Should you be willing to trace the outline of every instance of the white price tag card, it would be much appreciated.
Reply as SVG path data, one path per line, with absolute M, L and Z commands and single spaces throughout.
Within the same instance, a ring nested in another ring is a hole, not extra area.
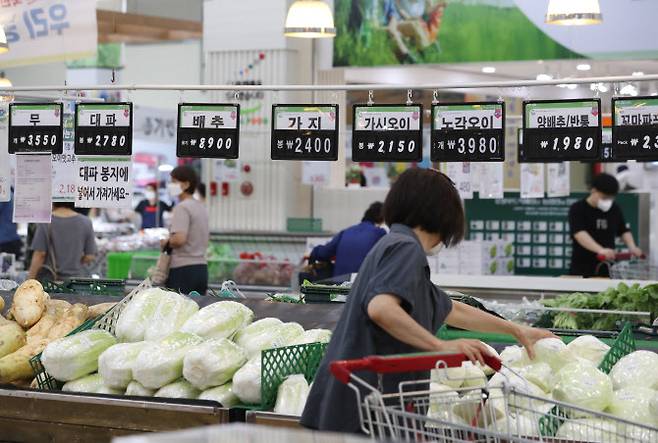
M 613 117 L 612 138 L 613 158 L 618 161 L 632 160 L 645 161 L 658 161 L 658 97 L 638 97 L 633 99 L 619 98 L 612 98 Z
M 130 156 L 113 157 L 101 156 L 78 156 L 77 161 L 76 191 L 75 206 L 83 208 L 132 208 L 132 195 L 133 191 L 132 180 L 132 161 Z
M 11 103 L 9 109 L 9 140 L 8 147 L 9 153 L 38 153 L 42 152 L 57 153 L 62 153 L 63 143 L 62 133 L 63 135 L 62 119 L 63 107 L 62 103 L 39 103 L 23 104 Z

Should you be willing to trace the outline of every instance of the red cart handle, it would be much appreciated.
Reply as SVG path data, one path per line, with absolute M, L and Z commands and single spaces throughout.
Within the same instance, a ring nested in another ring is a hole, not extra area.
M 330 370 L 334 377 L 344 384 L 348 384 L 352 372 L 359 371 L 369 371 L 381 374 L 390 373 L 420 372 L 435 369 L 437 362 L 441 361 L 445 363 L 446 367 L 459 367 L 464 362 L 470 360 L 463 354 L 420 354 L 408 356 L 389 357 L 375 356 L 371 356 L 361 359 L 351 360 L 335 361 L 330 363 Z M 483 353 L 483 357 L 486 364 L 495 371 L 499 371 L 502 365 L 501 361 L 496 357 Z
M 625 253 L 616 253 L 614 261 L 623 261 L 630 260 L 635 257 L 632 253 L 628 252 L 623 252 Z M 597 254 L 597 259 L 602 262 L 606 262 L 607 260 L 606 256 L 603 254 Z M 646 259 L 646 255 L 641 255 L 643 256 L 637 257 L 641 259 Z

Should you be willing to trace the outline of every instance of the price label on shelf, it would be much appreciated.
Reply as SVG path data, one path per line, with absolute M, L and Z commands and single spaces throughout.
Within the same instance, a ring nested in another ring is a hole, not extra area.
M 431 156 L 431 160 L 435 162 L 475 162 L 504 161 L 505 155 L 504 135 L 505 131 L 505 104 L 501 102 L 476 102 L 478 103 L 455 104 L 438 104 L 432 106 Z
M 523 143 L 519 148 L 519 162 L 549 162 L 578 160 L 587 161 L 595 161 L 599 159 L 601 142 L 601 104 L 599 99 L 579 99 L 575 100 L 545 101 L 526 101 L 523 105 Z
M 422 105 L 412 104 L 414 105 L 354 105 L 353 112 L 352 157 L 353 162 L 420 162 L 422 158 Z
M 654 161 L 658 160 L 658 97 L 637 97 L 632 99 L 612 98 L 613 118 L 612 141 L 614 160 L 627 160 Z
M 272 105 L 271 160 L 300 160 L 311 161 L 315 160 L 336 161 L 338 157 L 338 105 L 324 105 L 311 104 L 307 105 Z
M 132 128 L 133 124 L 132 103 L 111 103 L 93 104 L 81 103 L 76 106 L 75 117 L 75 142 L 74 149 L 76 155 L 132 155 Z
M 226 159 L 237 159 L 239 155 L 239 131 L 240 109 L 239 104 L 213 104 L 207 103 L 203 104 L 181 103 L 178 108 L 177 151 L 177 157 L 215 158 Z
M 12 103 L 9 106 L 9 135 L 8 150 L 10 154 L 19 153 L 27 153 L 48 152 L 61 155 L 63 147 L 63 141 L 62 137 L 63 131 L 62 123 L 63 105 L 59 103 L 16 104 Z

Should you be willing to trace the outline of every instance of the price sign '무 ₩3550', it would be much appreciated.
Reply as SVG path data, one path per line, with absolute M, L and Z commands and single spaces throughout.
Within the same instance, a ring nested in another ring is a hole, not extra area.
M 75 117 L 75 135 L 74 150 L 76 155 L 90 155 L 119 156 L 132 154 L 132 103 L 113 103 L 91 104 L 80 103 L 76 106 Z
M 422 162 L 422 106 L 418 104 L 410 105 L 354 105 L 352 144 L 352 161 L 357 162 Z
M 324 105 L 310 104 L 308 105 L 273 105 L 272 114 L 271 160 L 337 161 L 338 157 L 338 105 Z
M 239 155 L 239 132 L 240 110 L 239 104 L 213 104 L 207 103 L 203 104 L 181 103 L 178 108 L 177 151 L 177 157 L 215 158 L 224 159 L 237 159 Z
M 627 160 L 654 161 L 658 160 L 658 97 L 635 97 L 633 98 L 613 98 L 612 102 L 613 118 L 612 139 L 614 160 Z
M 505 160 L 505 146 L 504 142 L 505 126 L 505 104 L 501 102 L 478 102 L 476 103 L 454 104 L 438 104 L 432 106 L 431 156 L 431 160 L 437 162 L 461 162 L 465 161 L 482 162 L 491 161 L 500 162 Z
M 10 103 L 9 108 L 9 131 L 8 150 L 9 154 L 47 152 L 54 154 L 61 154 L 63 149 L 63 122 L 62 118 L 64 106 L 60 103 L 42 103 L 18 104 Z
M 574 100 L 549 100 L 527 101 L 523 103 L 523 144 L 519 148 L 519 162 L 526 162 L 595 161 L 599 159 L 599 151 L 601 144 L 601 103 L 599 99 L 578 99 Z

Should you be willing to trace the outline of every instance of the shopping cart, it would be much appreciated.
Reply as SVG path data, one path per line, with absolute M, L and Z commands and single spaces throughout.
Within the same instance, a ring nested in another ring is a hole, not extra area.
M 599 272 L 604 266 L 609 269 L 610 278 L 614 279 L 651 280 L 658 280 L 658 267 L 652 265 L 646 256 L 636 257 L 630 253 L 617 253 L 614 260 L 607 260 L 604 254 L 597 255 L 597 258 L 600 262 L 596 269 L 596 275 L 600 275 Z
M 658 441 L 658 429 L 621 419 L 611 415 L 579 407 L 532 394 L 529 384 L 513 370 L 503 366 L 497 358 L 487 356 L 484 361 L 493 369 L 500 372 L 501 383 L 451 390 L 439 389 L 428 380 L 400 383 L 397 393 L 384 393 L 356 375 L 354 371 L 369 371 L 378 374 L 380 387 L 383 374 L 427 371 L 434 369 L 450 374 L 447 368 L 459 367 L 466 359 L 465 355 L 417 354 L 409 356 L 381 357 L 375 356 L 357 360 L 331 362 L 330 370 L 338 380 L 351 388 L 356 394 L 362 431 L 374 439 L 400 441 L 473 442 L 535 442 L 539 441 L 562 442 L 570 441 L 583 442 L 645 443 Z

